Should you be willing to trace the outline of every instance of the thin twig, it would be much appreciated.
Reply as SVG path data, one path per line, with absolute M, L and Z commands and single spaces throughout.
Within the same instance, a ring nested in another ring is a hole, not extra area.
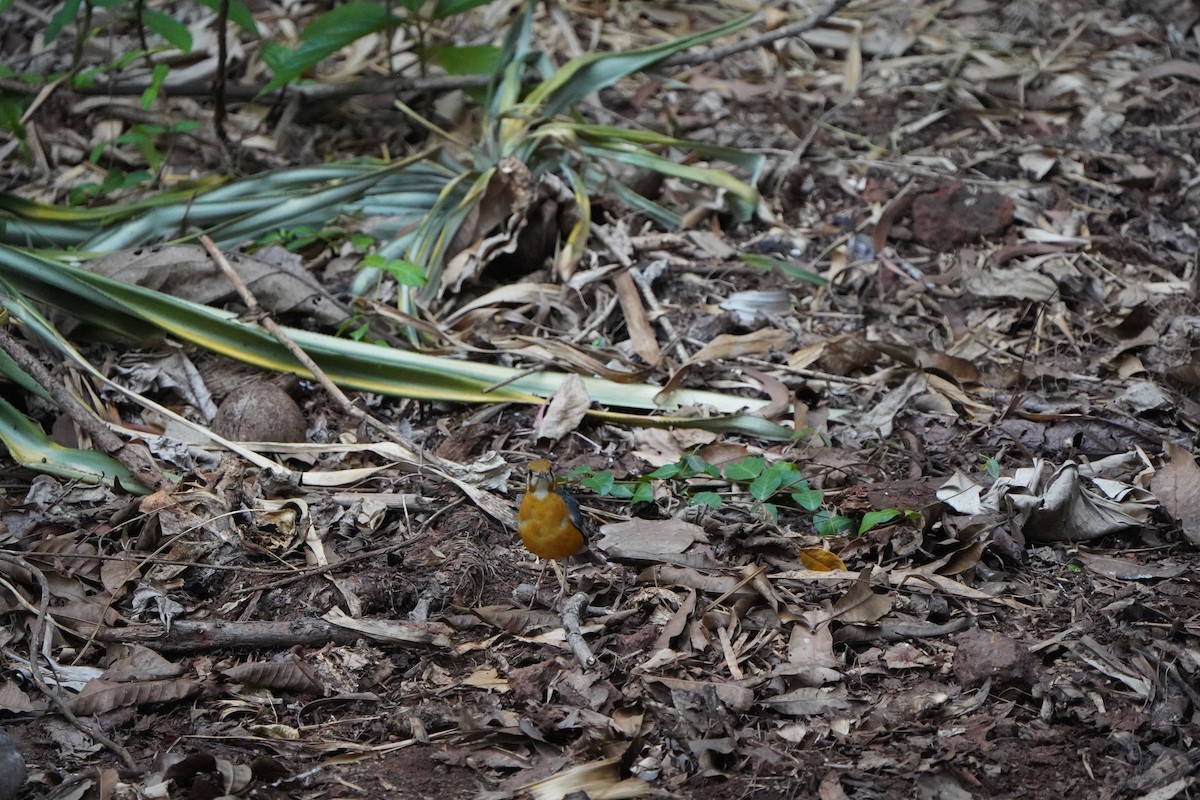
M 818 12 L 799 22 L 787 25 L 752 38 L 725 46 L 692 53 L 682 53 L 659 62 L 656 66 L 663 67 L 694 66 L 699 64 L 722 60 L 734 55 L 769 44 L 780 39 L 793 37 L 817 27 L 840 9 L 849 4 L 851 0 L 833 0 Z M 761 12 L 758 16 L 761 21 Z
M 52 690 L 46 683 L 42 675 L 39 661 L 43 647 L 48 647 L 49 642 L 46 637 L 50 591 L 49 584 L 43 573 L 20 556 L 10 551 L 0 551 L 0 558 L 30 573 L 39 586 L 40 597 L 36 619 L 29 650 L 29 667 L 34 683 L 61 715 L 80 731 L 113 752 L 130 770 L 140 771 L 139 765 L 128 751 L 97 728 L 76 717 L 56 691 Z
M 211 258 L 233 286 L 248 310 L 250 317 L 261 325 L 304 367 L 335 401 L 343 411 L 361 423 L 370 423 L 371 417 L 355 406 L 348 396 L 335 384 L 302 348 L 297 345 L 278 323 L 264 311 L 254 295 L 214 242 L 206 235 L 201 235 L 199 239 Z M 381 428 L 383 423 L 377 423 Z
M 263 326 L 312 376 L 325 390 L 346 415 L 390 441 L 411 451 L 466 493 L 483 511 L 509 526 L 516 525 L 509 501 L 502 501 L 480 488 L 471 486 L 453 475 L 453 467 L 399 434 L 385 423 L 356 406 L 303 349 L 298 346 L 281 326 L 264 311 L 255 297 L 211 239 L 205 235 L 200 235 L 199 240 L 215 263 L 222 271 L 238 293 L 253 319 Z

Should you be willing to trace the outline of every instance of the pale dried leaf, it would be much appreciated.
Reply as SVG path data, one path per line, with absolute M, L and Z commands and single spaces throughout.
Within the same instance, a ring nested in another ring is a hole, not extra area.
M 1142 580 L 1174 578 L 1186 571 L 1187 567 L 1180 564 L 1169 565 L 1163 564 L 1145 564 L 1129 558 L 1119 558 L 1081 551 L 1076 554 L 1076 559 L 1091 571 L 1105 577 L 1121 580 Z
M 774 328 L 763 328 L 750 333 L 741 335 L 731 334 L 720 334 L 712 339 L 688 359 L 689 364 L 700 363 L 720 359 L 728 359 L 748 355 L 766 355 L 772 350 L 785 350 L 791 346 L 793 338 L 788 332 Z
M 359 632 L 370 638 L 385 642 L 426 644 L 443 648 L 451 648 L 451 642 L 448 636 L 451 632 L 449 628 L 439 623 L 419 623 L 394 620 L 375 620 L 353 619 L 336 607 L 320 617 L 331 624 Z
M 599 531 L 601 537 L 596 544 L 599 549 L 610 555 L 618 555 L 624 552 L 636 552 L 643 555 L 665 555 L 682 553 L 695 542 L 708 542 L 708 536 L 700 526 L 673 517 L 663 520 L 632 519 L 626 522 L 603 525 Z
M 553 396 L 538 427 L 538 438 L 556 441 L 574 431 L 585 417 L 591 403 L 585 384 L 579 376 L 573 373 L 566 376 Z
M 20 689 L 11 681 L 6 680 L 0 686 L 0 710 L 6 711 L 18 714 L 31 712 L 34 707 L 28 695 Z

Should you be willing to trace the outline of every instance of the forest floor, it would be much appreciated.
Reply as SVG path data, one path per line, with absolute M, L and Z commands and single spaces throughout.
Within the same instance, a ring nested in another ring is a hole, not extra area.
M 277 481 L 231 453 L 185 476 L 174 495 L 137 498 L 5 466 L 1 545 L 46 577 L 52 618 L 65 626 L 49 649 L 76 714 L 112 739 L 109 746 L 77 730 L 36 688 L 27 667 L 39 593 L 31 576 L 4 565 L 0 721 L 29 766 L 22 797 L 243 797 L 534 798 L 667 796 L 705 798 L 1200 798 L 1200 470 L 1193 457 L 1200 420 L 1200 311 L 1196 303 L 1200 215 L 1200 11 L 1194 3 L 954 0 L 945 3 L 853 2 L 808 34 L 666 73 L 638 74 L 582 104 L 585 117 L 766 153 L 760 218 L 735 224 L 716 198 L 669 180 L 651 189 L 686 215 L 685 229 L 664 232 L 609 196 L 592 197 L 597 230 L 574 276 L 554 275 L 544 263 L 496 263 L 426 309 L 479 358 L 530 368 L 594 347 L 600 365 L 614 352 L 643 370 L 643 380 L 771 399 L 767 413 L 805 434 L 785 443 L 683 428 L 624 427 L 588 417 L 548 433 L 541 406 L 470 406 L 359 395 L 367 409 L 436 458 L 491 476 L 498 497 L 516 503 L 530 459 L 547 456 L 585 509 L 598 562 L 565 566 L 574 613 L 556 600 L 557 582 L 500 519 L 424 469 L 371 468 L 356 486 L 327 489 Z M 356 96 L 303 105 L 232 102 L 227 148 L 213 145 L 211 97 L 174 94 L 153 114 L 122 97 L 97 100 L 62 88 L 36 109 L 38 159 L 5 148 L 0 189 L 53 203 L 94 173 L 85 156 L 96 138 L 139 122 L 206 121 L 166 154 L 170 172 L 252 171 L 414 150 L 424 137 L 386 96 Z M 723 3 L 559 3 L 534 26 L 539 46 L 562 61 L 578 45 L 628 50 L 726 20 Z M 372 436 L 316 387 L 292 387 L 310 442 L 330 444 L 329 454 L 280 453 L 293 468 L 366 466 L 343 446 Z M 296 251 L 310 272 L 343 298 L 355 263 L 319 239 Z M 256 375 L 186 348 L 218 404 Z M 5 63 L 31 55 L 39 18 L 6 9 Z M 94 364 L 158 363 L 163 348 L 81 342 Z M 173 632 L 156 640 L 101 643 L 75 634 L 170 621 Z M 472 124 L 451 100 L 407 95 L 410 106 L 433 108 L 459 133 Z M 619 272 L 633 273 L 648 329 L 633 330 Z M 620 492 L 641 482 L 653 500 L 632 505 Z M 592 660 L 568 643 L 568 625 L 576 624 Z

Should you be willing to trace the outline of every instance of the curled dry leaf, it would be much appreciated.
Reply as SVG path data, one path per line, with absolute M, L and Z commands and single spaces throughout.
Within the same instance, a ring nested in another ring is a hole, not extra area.
M 1023 532 L 1029 541 L 1084 541 L 1146 525 L 1153 507 L 1149 494 L 1130 486 L 1133 492 L 1115 500 L 1108 481 L 1104 483 L 1083 479 L 1075 462 L 1067 462 L 1049 477 L 1043 472 L 1037 473 L 1023 492 L 1011 490 L 1004 496 L 1015 519 L 1022 527 Z
M 713 360 L 735 358 L 748 355 L 764 355 L 774 350 L 788 350 L 793 342 L 792 334 L 775 328 L 763 328 L 747 334 L 738 335 L 732 334 L 718 334 L 688 359 L 688 363 L 702 363 Z
M 636 778 L 621 779 L 620 758 L 615 757 L 568 768 L 552 776 L 524 786 L 523 790 L 536 800 L 558 800 L 567 796 L 617 798 L 634 798 L 646 796 L 654 791 L 650 783 Z

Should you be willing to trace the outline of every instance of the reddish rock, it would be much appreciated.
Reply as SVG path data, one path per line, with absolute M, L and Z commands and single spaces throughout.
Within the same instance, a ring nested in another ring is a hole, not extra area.
M 997 193 L 979 189 L 974 186 L 955 183 L 943 186 L 934 191 L 917 196 L 912 203 L 913 235 L 917 241 L 935 251 L 945 251 L 999 234 L 1013 221 L 1014 205 L 1010 199 Z
M 973 628 L 959 636 L 955 642 L 957 647 L 952 664 L 954 674 L 963 687 L 976 687 L 990 677 L 996 686 L 1032 683 L 1035 676 L 1035 664 L 1033 656 L 1024 645 L 1017 641 L 1001 634 Z

